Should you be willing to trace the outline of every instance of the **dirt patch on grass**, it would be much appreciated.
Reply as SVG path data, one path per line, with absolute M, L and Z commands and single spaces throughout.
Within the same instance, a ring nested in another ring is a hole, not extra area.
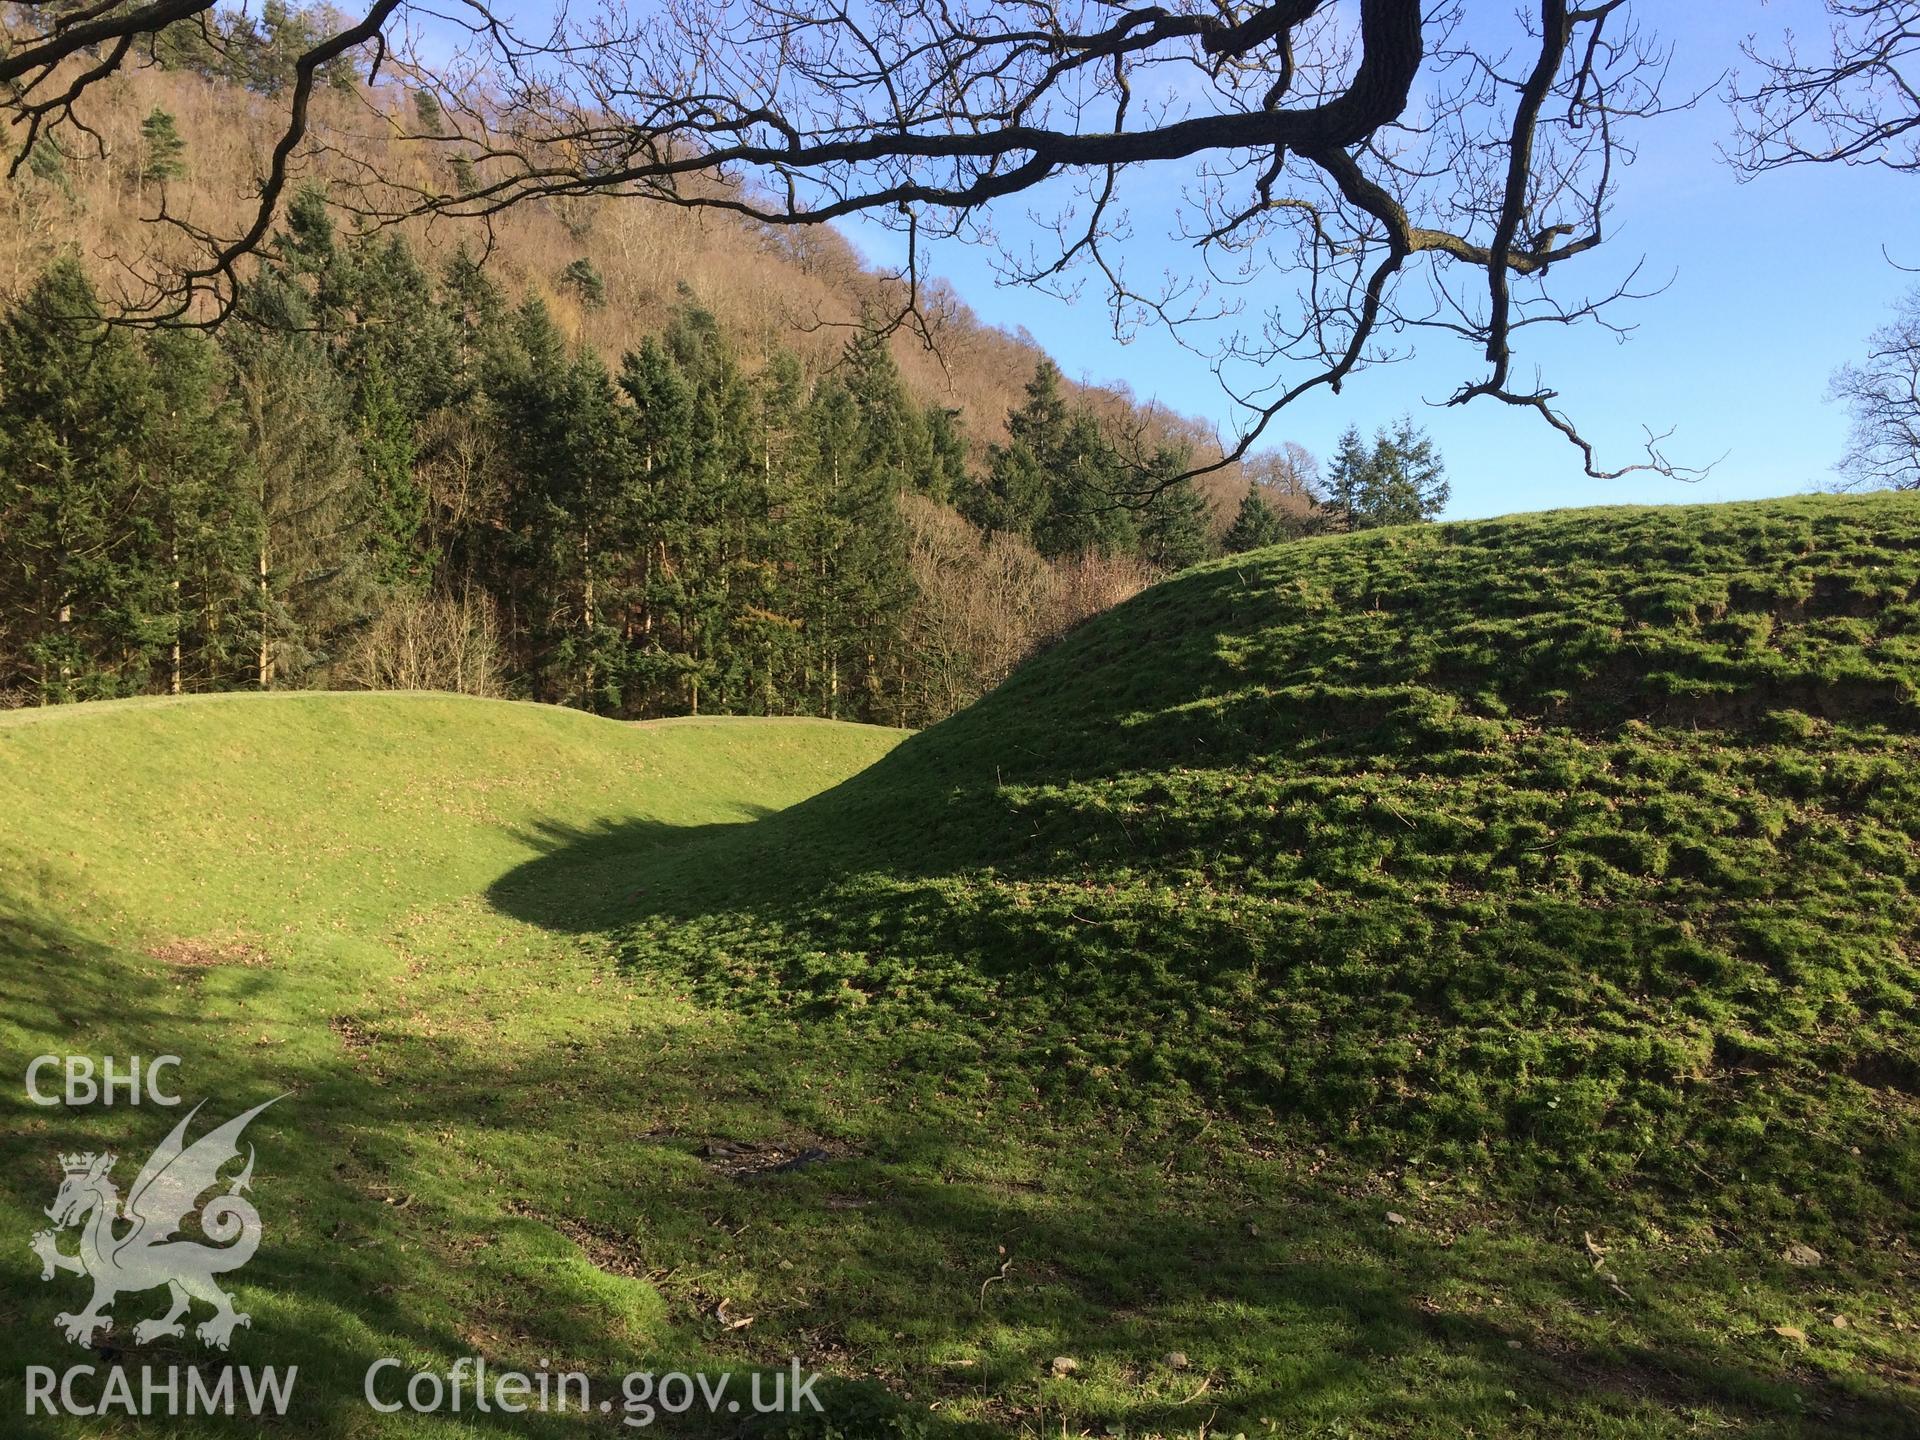
M 573 1219 L 552 1215 L 520 1201 L 509 1201 L 505 1209 L 514 1216 L 535 1221 L 551 1229 L 577 1246 L 592 1265 L 606 1274 L 655 1282 L 669 1273 L 665 1269 L 648 1265 L 642 1257 L 638 1246 L 631 1238 L 606 1227 L 592 1225 Z
M 819 1164 L 856 1157 L 864 1153 L 857 1146 L 809 1134 L 789 1135 L 776 1140 L 739 1140 L 722 1136 L 692 1136 L 671 1130 L 654 1130 L 637 1137 L 644 1142 L 669 1145 L 689 1150 L 711 1170 L 734 1179 L 746 1180 L 807 1169 Z
M 264 967 L 271 964 L 271 957 L 258 947 L 238 938 L 203 937 L 172 939 L 150 947 L 144 953 L 149 957 L 181 969 L 205 969 L 223 966 Z
M 696 1152 L 712 1170 L 738 1180 L 747 1180 L 805 1169 L 820 1164 L 851 1157 L 859 1153 L 854 1147 L 810 1135 L 772 1141 L 756 1142 L 714 1138 L 699 1142 Z
M 1895 1433 L 1920 1415 L 1898 1388 L 1879 1395 L 1849 1386 L 1811 1365 L 1787 1363 L 1776 1372 L 1742 1368 L 1725 1357 L 1657 1356 L 1629 1349 L 1603 1354 L 1550 1336 L 1534 1336 L 1527 1342 L 1542 1382 L 1569 1395 L 1611 1395 L 1625 1402 L 1654 1406 L 1673 1413 L 1707 1410 L 1726 1417 L 1760 1414 L 1765 1409 L 1747 1394 L 1755 1381 L 1791 1388 L 1808 1414 L 1857 1434 Z M 1889 1378 L 1910 1383 L 1910 1377 L 1896 1372 Z

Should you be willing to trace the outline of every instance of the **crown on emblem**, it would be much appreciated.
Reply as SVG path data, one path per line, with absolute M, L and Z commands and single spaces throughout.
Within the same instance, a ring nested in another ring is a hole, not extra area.
M 59 1159 L 63 1170 L 70 1175 L 84 1174 L 90 1169 L 95 1158 L 94 1152 L 61 1153 Z

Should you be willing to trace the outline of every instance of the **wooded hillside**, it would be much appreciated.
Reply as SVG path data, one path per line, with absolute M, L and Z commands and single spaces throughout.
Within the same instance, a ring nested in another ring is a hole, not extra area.
M 1160 575 L 1215 553 L 1248 504 L 1273 511 L 1268 540 L 1309 524 L 1311 460 L 1296 449 L 1128 503 L 1124 496 L 1219 454 L 1200 426 L 1063 378 L 1030 340 L 981 326 L 952 295 L 936 295 L 928 335 L 888 326 L 902 297 L 838 236 L 632 202 L 550 200 L 477 223 L 365 230 L 329 195 L 328 178 L 371 171 L 401 183 L 460 185 L 441 151 L 404 137 L 438 127 L 432 99 L 399 83 L 369 90 L 339 66 L 320 100 L 323 139 L 234 316 L 212 333 L 131 330 L 105 323 L 136 291 L 143 263 L 187 236 L 152 217 L 218 229 L 243 212 L 272 134 L 265 111 L 310 19 L 271 5 L 257 22 L 231 15 L 222 51 L 160 45 L 155 65 L 117 77 L 91 152 L 43 138 L 4 192 L 0 269 L 8 309 L 0 334 L 0 553 L 0 690 L 15 703 L 254 686 L 437 688 L 520 694 L 628 716 L 721 710 L 928 722 L 974 699 L 1048 638 Z

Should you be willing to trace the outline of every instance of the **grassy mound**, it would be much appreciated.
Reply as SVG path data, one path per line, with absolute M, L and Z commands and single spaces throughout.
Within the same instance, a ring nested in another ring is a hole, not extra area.
M 1746 1205 L 1908 1213 L 1920 1199 L 1920 696 L 1920 496 L 1574 512 L 1320 539 L 1187 572 L 1086 627 L 972 710 L 911 740 L 860 778 L 768 822 L 669 857 L 625 943 L 634 964 L 690 973 L 706 998 L 888 1039 L 908 1063 L 1123 1108 L 1204 1104 L 1306 1125 L 1360 1158 L 1415 1157 L 1476 1168 L 1529 1195 L 1649 1177 Z

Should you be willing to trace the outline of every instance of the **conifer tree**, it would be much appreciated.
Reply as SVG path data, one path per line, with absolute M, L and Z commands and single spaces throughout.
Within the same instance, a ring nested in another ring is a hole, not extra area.
M 1268 503 L 1257 484 L 1250 484 L 1231 525 L 1223 538 L 1223 549 L 1231 555 L 1279 543 L 1288 538 L 1289 532 L 1279 513 Z
M 623 626 L 629 600 L 622 582 L 624 558 L 635 548 L 637 507 L 629 441 L 616 410 L 612 380 L 595 356 L 569 353 L 544 305 L 530 297 L 515 317 L 516 350 L 510 367 L 497 377 L 495 396 L 516 472 L 507 519 L 515 574 L 509 589 L 515 623 L 524 633 L 536 692 L 544 698 L 602 711 L 620 708 L 628 664 Z
M 1070 557 L 1092 551 L 1118 553 L 1135 548 L 1140 538 L 1129 492 L 1137 489 L 1090 412 L 1078 408 L 1070 413 L 1065 430 L 1046 467 L 1051 478 L 1041 515 L 1031 535 L 1037 548 L 1048 558 Z
M 431 90 L 417 89 L 412 92 L 412 100 L 416 117 L 423 134 L 437 137 L 444 134 L 444 114 L 436 96 Z
M 77 261 L 67 257 L 53 264 L 0 325 L 0 524 L 6 620 L 15 648 L 9 686 L 32 693 L 41 703 L 133 693 L 143 687 L 154 641 L 164 632 L 165 579 L 138 535 L 143 499 L 136 459 L 153 404 L 147 369 L 125 330 L 104 323 L 92 286 Z
M 876 476 L 896 493 L 912 489 L 928 494 L 934 485 L 932 456 L 922 415 L 907 398 L 902 380 L 883 331 L 871 326 L 861 329 L 845 348 L 839 374 L 858 416 L 852 452 L 844 458 L 850 467 Z
M 805 489 L 808 471 L 805 428 L 806 384 L 800 361 L 789 351 L 780 348 L 772 354 L 752 387 L 755 400 L 752 469 L 759 483 L 746 487 L 756 543 L 741 576 L 739 634 L 750 652 L 747 692 L 754 711 L 778 715 L 803 707 L 804 629 L 801 613 L 808 571 L 798 545 L 796 517 Z
M 141 126 L 141 180 L 165 184 L 186 174 L 184 155 L 186 147 L 184 139 L 178 133 L 174 117 L 163 109 L 156 107 L 143 119 Z
M 197 332 L 161 329 L 146 339 L 146 358 L 153 383 L 154 403 L 139 459 L 158 502 L 155 512 L 156 559 L 167 575 L 165 688 L 171 693 L 243 684 L 248 678 L 249 650 L 258 620 L 253 581 L 253 538 L 259 526 L 255 483 L 237 410 L 227 392 L 231 380 L 225 358 L 211 341 Z
M 918 488 L 932 499 L 951 504 L 970 493 L 966 442 L 961 411 L 936 403 L 926 407 L 923 424 L 928 445 L 928 465 L 926 478 Z
M 1377 436 L 1373 457 L 1373 489 L 1362 514 L 1366 526 L 1409 524 L 1433 520 L 1445 507 L 1451 492 L 1443 463 L 1430 436 L 1414 426 L 1410 416 L 1403 416 L 1395 426 Z
M 1431 438 L 1414 426 L 1410 417 L 1403 417 L 1392 429 L 1378 429 L 1369 448 L 1355 427 L 1348 428 L 1327 471 L 1328 505 L 1350 530 L 1429 521 L 1445 507 L 1450 491 L 1441 460 Z
M 496 364 L 504 346 L 509 342 L 509 314 L 505 296 L 462 241 L 443 268 L 437 292 L 437 307 L 448 323 L 449 373 L 448 400 L 464 403 L 484 387 L 487 372 Z
M 1341 436 L 1336 450 L 1326 467 L 1326 505 L 1339 524 L 1347 528 L 1356 528 L 1356 519 L 1363 511 L 1371 485 L 1372 454 L 1356 425 L 1349 425 Z
M 842 377 L 834 375 L 817 387 L 808 415 L 814 471 L 801 522 L 801 544 L 815 579 L 805 602 L 814 684 L 820 713 L 832 718 L 885 718 L 899 713 L 895 649 L 912 588 L 896 472 L 859 463 L 871 444 L 861 403 Z
M 313 332 L 309 297 L 286 274 L 269 269 L 242 294 L 245 312 L 270 323 L 226 327 L 222 337 L 233 360 L 235 395 L 252 464 L 257 509 L 253 545 L 256 630 L 252 647 L 252 683 L 263 689 L 320 679 L 355 627 L 370 612 L 374 587 L 367 527 L 369 516 L 351 394 Z
M 1141 552 L 1151 565 L 1165 573 L 1182 570 L 1209 557 L 1213 552 L 1205 501 L 1189 480 L 1178 478 L 1187 467 L 1189 458 L 1181 451 L 1164 450 L 1157 454 L 1147 479 L 1155 488 L 1139 521 Z
M 572 293 L 586 309 L 603 309 L 606 302 L 605 282 L 599 271 L 588 258 L 582 257 L 570 262 L 560 273 L 558 281 L 561 288 Z
M 419 590 L 430 580 L 430 564 L 420 548 L 426 517 L 425 497 L 415 478 L 414 427 L 377 355 L 371 358 L 362 374 L 354 403 L 361 461 L 366 485 L 367 531 L 374 579 L 383 584 Z
M 1005 532 L 1032 538 L 1048 507 L 1053 468 L 1064 453 L 1069 418 L 1057 368 L 1043 356 L 1026 387 L 1025 403 L 1007 416 L 1008 444 L 991 447 L 985 484 L 970 493 L 968 503 L 961 507 L 966 517 L 989 532 Z

